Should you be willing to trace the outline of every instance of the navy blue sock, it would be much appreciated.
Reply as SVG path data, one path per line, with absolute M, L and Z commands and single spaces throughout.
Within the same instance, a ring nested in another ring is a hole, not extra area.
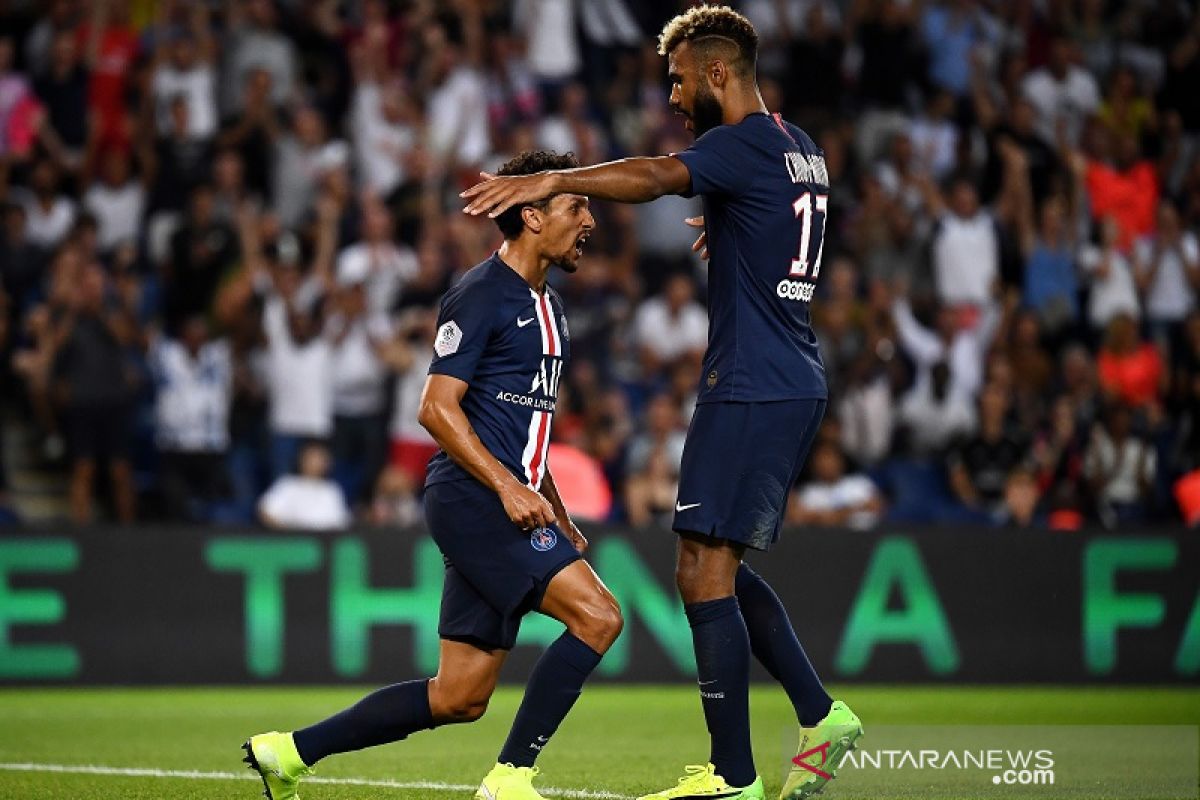
M 719 774 L 732 786 L 745 787 L 752 783 L 756 776 L 751 747 L 748 700 L 750 648 L 746 626 L 740 611 L 737 598 L 730 597 L 685 605 L 685 611 L 692 631 L 702 703 L 707 727 L 711 738 L 711 761 Z
M 601 655 L 569 632 L 565 632 L 549 646 L 536 663 L 528 681 L 524 697 L 515 717 L 508 737 L 498 757 L 498 763 L 510 763 L 518 767 L 532 766 L 540 752 L 559 726 L 581 693 L 585 681 L 601 660 Z
M 794 707 L 800 724 L 806 727 L 814 725 L 826 716 L 832 703 L 795 633 L 782 602 L 764 579 L 743 563 L 737 572 L 735 586 L 736 596 L 745 621 L 753 654 L 783 687 Z
M 428 697 L 428 678 L 396 684 L 382 688 L 365 697 L 354 705 L 316 724 L 294 732 L 293 739 L 301 759 L 309 767 L 328 755 L 356 750 L 400 740 L 417 731 L 434 727 Z

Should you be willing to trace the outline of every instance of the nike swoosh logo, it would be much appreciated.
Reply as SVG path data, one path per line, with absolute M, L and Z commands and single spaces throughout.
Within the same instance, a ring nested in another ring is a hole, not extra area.
M 715 798 L 731 798 L 736 797 L 741 794 L 741 789 L 730 792 L 718 794 L 697 794 L 682 796 L 676 796 L 675 800 L 712 800 Z
M 706 681 L 702 681 L 698 682 L 698 685 L 703 686 L 712 684 L 717 682 L 718 679 L 714 679 L 712 680 Z
M 517 322 L 517 326 L 522 328 L 534 322 L 536 318 L 522 319 L 518 318 Z
M 680 512 L 693 508 L 697 507 L 701 505 L 701 503 L 681 504 L 677 501 L 675 511 Z

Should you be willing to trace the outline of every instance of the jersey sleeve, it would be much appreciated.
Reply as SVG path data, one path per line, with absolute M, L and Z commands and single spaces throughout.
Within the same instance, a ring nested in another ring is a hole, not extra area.
M 746 169 L 738 155 L 740 148 L 733 126 L 720 126 L 710 130 L 696 140 L 691 147 L 674 155 L 688 168 L 691 181 L 690 191 L 683 196 L 688 197 L 705 194 L 717 194 L 736 195 L 746 190 L 752 178 L 750 170 Z
M 492 333 L 495 304 L 480 284 L 465 287 L 459 286 L 444 295 L 439 312 L 434 347 L 434 356 L 428 373 L 447 375 L 468 382 L 473 378 L 480 358 Z

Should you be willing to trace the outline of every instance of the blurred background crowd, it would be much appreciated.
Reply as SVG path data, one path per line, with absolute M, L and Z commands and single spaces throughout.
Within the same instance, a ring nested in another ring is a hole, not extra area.
M 5 0 L 0 3 L 0 407 L 0 518 L 162 520 L 320 528 L 419 522 L 423 466 L 435 447 L 415 420 L 441 293 L 500 242 L 493 224 L 461 215 L 457 193 L 516 153 L 534 147 L 575 152 L 584 163 L 685 149 L 690 137 L 667 108 L 666 66 L 653 47 L 661 23 L 688 4 L 674 0 Z M 733 3 L 761 32 L 759 71 L 766 105 L 805 128 L 824 149 L 832 185 L 822 272 L 812 311 L 831 385 L 830 411 L 788 511 L 791 523 L 868 528 L 885 520 L 1063 529 L 1200 519 L 1200 12 L 1181 0 L 745 0 Z M 667 197 L 642 207 L 594 203 L 598 226 L 577 275 L 552 279 L 568 305 L 574 358 L 562 382 L 549 463 L 578 515 L 636 525 L 668 521 L 707 334 L 706 265 L 691 251 L 698 201 Z

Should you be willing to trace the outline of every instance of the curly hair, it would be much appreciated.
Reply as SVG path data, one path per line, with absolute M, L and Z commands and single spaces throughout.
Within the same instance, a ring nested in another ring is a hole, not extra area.
M 690 8 L 667 22 L 659 36 L 657 52 L 664 56 L 686 41 L 702 47 L 711 44 L 723 43 L 735 45 L 737 52 L 737 61 L 730 66 L 743 75 L 752 74 L 756 62 L 758 42 L 758 34 L 747 18 L 729 7 L 704 4 Z
M 528 175 L 548 170 L 567 169 L 579 167 L 580 163 L 574 153 L 559 154 L 552 151 L 542 150 L 530 150 L 521 153 L 501 166 L 496 174 L 502 176 Z M 506 239 L 512 240 L 518 238 L 524 229 L 521 210 L 525 206 L 513 206 L 496 217 L 495 222 Z M 544 209 L 554 197 L 550 196 L 535 202 L 524 204 L 539 209 Z

